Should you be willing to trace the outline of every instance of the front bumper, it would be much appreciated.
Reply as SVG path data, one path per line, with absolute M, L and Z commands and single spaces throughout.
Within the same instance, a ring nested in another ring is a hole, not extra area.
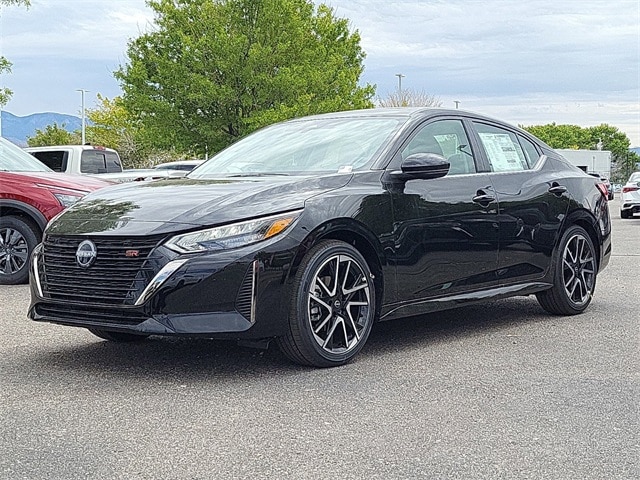
M 142 334 L 204 336 L 220 338 L 255 339 L 278 336 L 285 334 L 289 293 L 289 286 L 286 280 L 299 244 L 288 237 L 232 250 L 192 255 L 178 255 L 161 246 L 154 249 L 144 266 L 151 262 L 153 270 L 141 286 L 138 275 L 129 296 L 121 301 L 101 298 L 82 291 L 83 286 L 58 287 L 46 276 L 45 246 L 40 245 L 34 252 L 31 265 L 31 302 L 28 315 L 32 320 L 66 325 Z
M 623 197 L 621 200 L 621 211 L 625 211 L 631 213 L 640 213 L 640 201 L 633 199 L 635 200 L 625 200 Z

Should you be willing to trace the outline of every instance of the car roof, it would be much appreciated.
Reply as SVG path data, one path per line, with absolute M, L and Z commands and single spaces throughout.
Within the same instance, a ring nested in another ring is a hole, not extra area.
M 289 120 L 284 123 L 311 121 L 315 119 L 326 118 L 332 118 L 385 117 L 406 118 L 408 122 L 411 120 L 426 119 L 430 117 L 449 116 L 468 117 L 474 119 L 492 122 L 509 127 L 516 130 L 531 139 L 535 139 L 539 145 L 543 146 L 550 150 L 552 149 L 544 142 L 530 133 L 516 125 L 507 121 L 475 112 L 459 109 L 436 107 L 375 107 L 377 108 L 344 111 L 320 114 L 302 117 Z
M 438 107 L 375 107 L 377 108 L 344 111 L 327 113 L 302 117 L 289 120 L 291 122 L 303 121 L 318 118 L 341 118 L 364 117 L 393 117 L 420 118 L 432 116 L 441 116 L 445 115 L 466 116 L 493 121 L 500 123 L 505 123 L 504 121 L 474 112 L 458 109 L 454 109 Z
M 54 150 L 67 149 L 71 148 L 85 150 L 96 150 L 105 151 L 116 152 L 115 150 L 110 148 L 98 145 L 55 145 L 53 146 L 29 147 L 24 148 L 24 150 L 29 152 L 34 151 L 49 151 Z

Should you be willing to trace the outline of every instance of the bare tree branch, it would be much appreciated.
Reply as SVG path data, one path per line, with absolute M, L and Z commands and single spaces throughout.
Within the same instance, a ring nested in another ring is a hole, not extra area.
M 384 107 L 441 107 L 442 103 L 440 99 L 421 90 L 420 91 L 409 89 L 402 89 L 401 91 L 397 91 L 390 93 L 384 98 L 378 97 L 378 102 L 379 106 Z

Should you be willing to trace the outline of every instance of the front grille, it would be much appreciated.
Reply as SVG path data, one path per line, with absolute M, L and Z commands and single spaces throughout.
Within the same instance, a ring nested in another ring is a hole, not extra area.
M 131 326 L 140 324 L 148 318 L 138 310 L 130 311 L 123 309 L 117 310 L 113 309 L 85 308 L 73 308 L 65 305 L 45 304 L 37 304 L 35 308 L 35 313 L 50 321 L 56 321 L 61 323 L 80 324 L 102 324 Z
M 132 305 L 137 297 L 159 269 L 159 256 L 154 257 L 153 250 L 164 237 L 122 238 L 115 237 L 103 238 L 89 238 L 96 244 L 97 254 L 95 262 L 88 268 L 80 267 L 75 259 L 78 245 L 88 237 L 69 237 L 47 236 L 44 241 L 42 259 L 39 265 L 41 282 L 45 296 L 53 299 L 102 305 Z M 131 256 L 131 251 L 137 251 L 137 256 Z

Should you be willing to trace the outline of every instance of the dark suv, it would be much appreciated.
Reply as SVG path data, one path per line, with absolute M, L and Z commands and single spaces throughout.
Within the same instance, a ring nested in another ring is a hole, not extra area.
M 93 177 L 55 173 L 29 154 L 7 140 L 0 138 L 0 284 L 13 284 L 26 283 L 28 276 L 28 259 L 32 251 L 41 239 L 42 233 L 48 221 L 64 209 L 88 193 L 111 184 Z

